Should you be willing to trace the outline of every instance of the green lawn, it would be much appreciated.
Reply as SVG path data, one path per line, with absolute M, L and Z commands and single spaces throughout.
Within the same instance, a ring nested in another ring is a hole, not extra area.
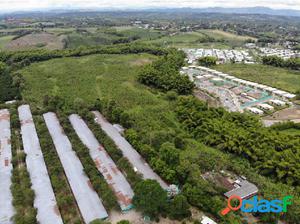
M 215 69 L 236 76 L 236 77 L 264 84 L 291 92 L 295 92 L 300 89 L 300 71 L 294 71 L 287 69 L 279 68 L 271 66 L 264 65 L 258 64 L 251 65 L 241 64 L 224 64 L 215 66 Z
M 10 42 L 14 36 L 10 35 L 11 36 L 6 36 L 0 37 L 0 50 L 4 49 L 6 45 L 6 44 Z

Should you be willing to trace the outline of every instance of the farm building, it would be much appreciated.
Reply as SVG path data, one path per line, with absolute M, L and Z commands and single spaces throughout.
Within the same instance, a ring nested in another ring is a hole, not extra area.
M 90 155 L 99 171 L 104 177 L 106 181 L 115 193 L 118 202 L 122 210 L 123 211 L 127 211 L 133 207 L 132 203 L 132 199 L 134 194 L 131 187 L 122 173 L 117 167 L 114 162 L 108 154 L 103 146 L 99 144 L 97 140 L 94 135 L 83 120 L 77 115 L 73 113 L 69 118 L 72 125 L 75 131 L 81 140 L 87 147 L 89 150 Z
M 0 223 L 7 224 L 11 224 L 13 223 L 11 219 L 14 214 L 14 209 L 12 203 L 12 195 L 10 190 L 11 184 L 11 179 L 13 167 L 11 162 L 12 158 L 11 145 L 10 117 L 9 111 L 5 109 L 0 111 L 0 190 L 1 194 L 0 207 Z
M 258 192 L 258 188 L 253 184 L 247 181 L 245 177 L 239 177 L 234 183 L 234 189 L 231 190 L 225 193 L 224 195 L 228 198 L 234 195 L 241 197 L 242 199 L 246 199 L 251 197 L 257 194 Z
M 21 132 L 23 143 L 24 150 L 26 154 L 26 163 L 27 169 L 29 173 L 32 185 L 32 189 L 35 191 L 34 207 L 37 208 L 37 219 L 39 223 L 51 224 L 53 223 L 62 224 L 63 222 L 57 206 L 56 199 L 52 187 L 46 166 L 41 149 L 35 126 L 33 120 L 29 105 L 21 105 L 18 109 L 21 126 Z
M 80 211 L 85 223 L 89 223 L 96 219 L 104 219 L 108 217 L 108 215 L 100 199 L 94 189 L 90 187 L 90 181 L 86 174 L 85 175 L 84 169 L 79 159 L 74 151 L 73 152 L 72 146 L 68 138 L 64 133 L 59 121 L 54 113 L 48 113 L 43 115 L 44 119 L 53 141 L 58 155 L 65 172 L 67 178 L 76 201 L 78 205 Z
M 163 189 L 168 189 L 168 185 L 155 173 L 147 163 L 140 155 L 128 142 L 125 138 L 121 136 L 119 132 L 98 112 L 96 111 L 94 112 L 93 112 L 95 116 L 95 122 L 99 124 L 105 133 L 112 139 L 122 152 L 124 156 L 125 157 L 126 157 L 133 167 L 134 167 L 135 171 L 142 174 L 144 179 L 151 179 L 155 180 L 160 184 Z

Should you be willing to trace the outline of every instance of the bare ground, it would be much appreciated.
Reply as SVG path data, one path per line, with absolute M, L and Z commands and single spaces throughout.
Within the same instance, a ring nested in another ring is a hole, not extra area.
M 52 50 L 58 49 L 62 49 L 63 47 L 62 37 L 59 37 L 55 35 L 49 33 L 43 32 L 45 33 L 35 33 L 24 36 L 17 39 L 13 40 L 7 44 L 5 48 L 8 50 L 22 50 L 38 48 L 40 47 L 45 48 Z

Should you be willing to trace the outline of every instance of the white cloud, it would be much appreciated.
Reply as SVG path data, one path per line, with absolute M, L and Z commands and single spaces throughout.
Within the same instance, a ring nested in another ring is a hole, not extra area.
M 184 0 L 0 0 L 0 11 L 9 11 L 37 9 L 58 8 L 104 8 L 111 7 L 120 9 L 125 8 L 134 8 L 157 7 L 200 7 L 198 8 L 207 7 L 213 7 L 217 6 L 226 7 L 243 7 L 264 6 L 278 9 L 279 8 L 283 8 L 300 9 L 300 0 L 229 0 Z

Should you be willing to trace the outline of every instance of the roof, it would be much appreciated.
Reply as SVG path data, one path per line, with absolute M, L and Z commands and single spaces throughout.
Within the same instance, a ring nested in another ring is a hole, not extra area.
M 213 221 L 213 220 L 206 216 L 203 216 L 201 222 L 201 224 L 217 224 L 217 223 Z
M 90 181 L 86 174 L 85 175 L 84 169 L 79 159 L 74 151 L 70 142 L 68 138 L 64 133 L 59 121 L 54 113 L 48 113 L 43 115 L 45 121 L 55 146 L 58 155 L 64 169 L 65 173 L 78 206 L 85 223 L 89 223 L 96 219 L 103 219 L 109 217 L 98 195 L 93 188 L 90 187 Z
M 33 120 L 29 105 L 21 105 L 18 109 L 21 126 L 21 131 L 23 143 L 24 150 L 26 154 L 26 163 L 27 169 L 29 173 L 32 185 L 32 189 L 35 191 L 34 207 L 37 208 L 37 219 L 39 223 L 53 223 L 62 224 L 63 222 L 58 209 L 55 196 L 52 187 L 46 166 L 41 149 L 35 126 Z
M 121 136 L 119 132 L 97 111 L 95 111 L 93 112 L 96 118 L 95 121 L 100 125 L 102 129 L 114 142 L 122 152 L 124 157 L 126 157 L 131 164 L 138 172 L 142 174 L 144 179 L 149 179 L 156 180 L 164 190 L 168 188 L 168 186 L 151 168 L 141 156 L 129 143 L 123 136 Z
M 89 153 L 95 164 L 98 170 L 104 177 L 106 181 L 114 192 L 117 198 L 118 203 L 123 211 L 131 209 L 133 207 L 132 200 L 134 194 L 132 189 L 130 185 L 120 170 L 119 170 L 114 162 L 106 151 L 104 147 L 100 144 L 86 124 L 78 115 L 74 114 L 69 117 L 69 119 L 75 131 L 81 140 L 87 147 L 89 149 Z
M 247 198 L 257 193 L 258 192 L 258 188 L 253 184 L 241 178 L 235 182 L 236 184 L 234 189 L 225 193 L 224 195 L 228 198 L 233 195 L 235 195 L 240 197 L 243 199 Z
M 11 144 L 10 115 L 8 110 L 4 109 L 5 110 L 0 110 L 0 190 L 1 194 L 0 207 L 0 223 L 10 224 L 14 223 L 11 220 L 14 214 L 14 209 L 12 203 L 12 195 L 10 190 L 11 182 L 11 177 L 13 168 L 11 161 L 12 159 Z

